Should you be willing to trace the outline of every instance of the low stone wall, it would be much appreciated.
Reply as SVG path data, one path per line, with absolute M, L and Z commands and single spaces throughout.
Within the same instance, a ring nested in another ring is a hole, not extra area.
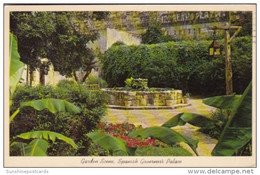
M 182 92 L 181 90 L 177 90 L 157 91 L 127 91 L 123 90 L 105 89 L 101 89 L 104 91 L 108 93 L 110 98 L 109 103 L 109 105 L 124 106 L 171 106 L 177 104 L 181 104 L 183 100 Z M 169 101 L 169 95 L 173 99 Z

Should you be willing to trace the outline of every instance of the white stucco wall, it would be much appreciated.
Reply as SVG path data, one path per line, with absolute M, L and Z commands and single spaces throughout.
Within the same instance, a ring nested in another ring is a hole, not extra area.
M 111 29 L 107 28 L 107 50 L 110 46 L 111 48 L 111 45 L 117 41 L 121 41 L 125 43 L 126 45 L 130 45 L 134 44 L 137 45 L 141 43 L 141 38 L 137 37 L 132 34 L 125 31 L 120 31 L 115 29 Z

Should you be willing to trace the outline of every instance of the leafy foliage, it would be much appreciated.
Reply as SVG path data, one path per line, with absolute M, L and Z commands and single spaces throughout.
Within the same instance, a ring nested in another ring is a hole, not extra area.
M 213 157 L 214 156 L 231 156 L 239 149 L 248 144 L 252 138 L 252 83 L 250 83 L 247 88 L 244 92 L 242 97 L 240 98 L 239 102 L 234 109 L 234 111 L 230 119 L 225 126 L 224 130 L 223 131 L 217 144 L 212 152 Z
M 138 132 L 132 127 L 135 125 L 131 124 L 129 125 L 128 123 L 116 124 L 115 125 L 111 124 L 105 125 L 99 125 L 100 130 L 86 134 L 96 144 L 94 148 L 99 150 L 95 152 L 95 155 L 102 155 L 105 153 L 105 155 L 122 156 L 128 156 L 126 155 L 135 156 L 146 156 L 144 155 L 153 156 L 169 156 L 173 155 L 178 156 L 189 155 L 193 155 L 185 149 L 177 145 L 172 142 L 169 142 L 170 144 L 165 143 L 153 138 L 147 137 L 138 137 L 132 138 L 130 137 L 133 133 Z M 129 128 L 125 130 L 122 126 L 128 126 Z M 129 136 L 125 135 L 132 130 Z M 104 150 L 110 151 L 106 154 Z M 108 126 L 108 128 L 105 127 Z
M 108 85 L 106 81 L 101 78 L 93 76 L 92 74 L 89 74 L 88 78 L 86 79 L 86 83 L 89 84 L 97 84 L 102 88 L 106 88 Z
M 161 126 L 170 128 L 172 127 L 180 125 L 181 126 L 186 125 L 184 124 L 188 123 L 192 125 L 200 127 L 204 127 L 205 125 L 214 124 L 214 123 L 215 122 L 210 119 L 201 115 L 192 113 L 181 113 L 173 117 L 169 120 L 165 122 L 165 123 Z
M 117 42 L 113 43 L 111 47 L 114 46 L 126 45 L 125 44 L 125 43 L 121 41 L 115 41 Z
M 13 94 L 15 91 L 21 77 L 24 69 L 24 65 L 20 60 L 20 56 L 18 52 L 17 40 L 15 36 L 11 33 L 9 35 L 9 51 L 10 69 L 9 87 L 10 95 L 10 99 L 12 99 Z
M 153 44 L 160 43 L 164 42 L 173 41 L 173 38 L 169 35 L 164 35 L 162 30 L 160 24 L 159 24 L 156 22 L 150 22 L 148 28 L 145 33 L 144 32 L 141 36 L 142 41 L 140 42 L 143 44 Z
M 18 40 L 18 45 L 19 45 L 18 49 L 21 56 L 21 61 L 26 64 L 30 66 L 30 71 L 37 69 L 35 68 L 40 68 L 41 64 L 39 57 L 46 58 L 46 44 L 47 44 L 46 40 L 50 37 L 54 30 L 55 25 L 53 24 L 51 13 L 45 12 L 37 13 L 39 12 L 11 12 L 10 15 L 10 29 L 13 34 L 17 36 Z
M 94 53 L 90 48 L 86 47 L 87 44 L 97 39 L 99 35 L 96 29 L 92 26 L 85 20 L 88 16 L 88 12 L 55 12 L 54 17 L 56 26 L 51 39 L 50 46 L 48 47 L 47 58 L 49 58 L 53 64 L 55 70 L 68 77 L 71 77 L 73 72 L 74 77 L 76 80 L 84 82 L 94 66 L 95 66 Z M 80 79 L 76 76 L 75 71 L 80 69 L 85 72 L 84 76 Z
M 133 132 L 129 134 L 129 136 L 134 138 L 140 136 L 145 138 L 150 137 L 156 138 L 165 143 L 169 145 L 175 145 L 176 143 L 183 142 L 187 143 L 195 153 L 197 156 L 198 154 L 196 150 L 198 142 L 198 141 L 192 139 L 184 136 L 173 130 L 165 127 L 149 127 L 151 128 L 147 128 L 139 130 L 133 131 Z
M 125 82 L 125 86 L 127 90 L 146 90 L 148 89 L 147 82 L 148 84 L 147 79 L 143 79 L 137 78 L 139 79 L 133 79 L 133 77 L 126 79 Z
M 95 143 L 99 145 L 105 149 L 113 152 L 120 151 L 122 151 L 126 153 L 127 155 L 129 152 L 124 140 L 123 142 L 123 140 L 116 137 L 111 136 L 103 133 L 93 132 L 89 133 L 86 135 L 91 138 L 93 141 Z
M 241 155 L 250 154 L 250 150 L 252 135 L 252 83 L 250 82 L 247 88 L 244 92 L 242 96 L 232 96 L 228 95 L 224 96 L 211 97 L 203 100 L 206 104 L 217 107 L 221 109 L 229 109 L 232 115 L 230 119 L 227 116 L 227 114 L 220 113 L 221 115 L 217 114 L 214 118 L 214 120 L 207 119 L 207 118 L 197 114 L 189 113 L 181 113 L 173 117 L 161 126 L 167 127 L 171 127 L 179 125 L 183 125 L 187 123 L 197 126 L 201 127 L 201 132 L 207 132 L 215 137 L 219 137 L 219 141 L 212 152 L 212 155 L 217 156 L 224 156 Z M 220 138 L 219 136 L 219 132 L 221 132 Z
M 18 113 L 20 112 L 21 108 L 27 107 L 31 107 L 35 109 L 36 110 L 40 111 L 44 109 L 46 109 L 52 113 L 63 112 L 69 112 L 76 113 L 80 113 L 80 108 L 79 108 L 73 104 L 68 102 L 69 101 L 64 100 L 49 98 L 45 99 L 35 100 L 32 101 L 22 102 L 20 107 L 12 114 L 9 121 L 11 122 Z
M 19 134 L 16 138 L 12 133 L 12 128 L 15 124 L 12 123 L 11 127 L 10 140 L 11 146 L 14 145 L 15 147 L 20 146 L 20 154 L 16 152 L 13 154 L 12 149 L 10 155 L 34 155 L 44 156 L 48 154 L 46 152 L 49 146 L 48 142 L 40 139 L 42 138 L 46 139 L 50 138 L 53 142 L 57 138 L 66 142 L 73 146 L 72 147 L 77 149 L 77 145 L 75 144 L 73 140 L 61 134 L 49 131 L 35 131 L 24 133 L 19 132 L 19 130 L 14 130 Z M 20 108 L 20 100 L 15 101 L 17 106 L 15 108 L 14 103 L 10 103 L 11 109 L 16 110 L 11 117 L 11 121 L 15 116 L 20 114 L 20 110 L 24 108 L 29 106 L 41 111 L 41 113 L 43 109 L 48 109 L 46 117 L 49 118 L 48 112 L 55 113 L 60 112 L 67 112 L 67 111 L 71 112 L 80 113 L 80 109 L 71 103 L 67 102 L 66 100 L 62 100 L 50 98 L 47 99 L 43 96 L 40 98 L 45 98 L 40 100 L 39 96 L 36 101 L 30 101 L 26 100 L 27 102 L 22 103 Z M 19 57 L 17 51 L 17 41 L 14 39 L 12 34 L 10 34 L 10 49 L 9 47 L 10 53 L 10 74 L 12 77 L 12 73 L 15 72 L 21 68 L 19 61 Z M 13 142 L 13 140 L 18 137 L 26 139 L 37 138 L 28 144 L 23 143 Z M 13 83 L 16 85 L 12 89 L 13 91 L 10 96 L 10 99 L 15 99 L 13 94 L 16 89 L 17 83 Z M 13 82 L 19 82 L 21 76 L 14 76 Z M 28 127 L 24 129 L 29 131 L 34 128 L 26 126 Z M 39 92 L 35 91 L 34 95 L 39 95 Z M 17 72 L 22 75 L 23 70 Z M 49 124 L 44 121 L 43 125 Z M 47 92 L 48 96 L 50 93 L 48 90 Z M 36 113 L 33 114 L 39 117 Z M 22 129 L 25 126 L 22 124 Z M 63 148 L 59 145 L 58 146 L 59 148 Z M 27 98 L 24 95 L 23 98 Z M 40 120 L 34 120 L 37 122 Z M 59 89 L 57 92 L 60 93 Z M 13 49 L 15 51 L 12 53 Z M 68 85 L 72 85 L 71 83 Z
M 20 155 L 25 156 L 47 156 L 47 150 L 49 146 L 49 143 L 46 141 L 42 139 L 34 139 L 28 144 L 21 142 L 13 142 L 10 146 L 17 149 L 20 149 Z
M 86 47 L 87 44 L 97 39 L 99 35 L 93 24 L 88 23 L 93 19 L 89 12 L 11 12 L 11 31 L 18 37 L 19 47 L 19 52 L 21 55 L 22 61 L 30 66 L 31 71 L 42 67 L 42 65 L 39 58 L 48 58 L 54 66 L 55 70 L 68 77 L 72 77 L 74 75 L 75 79 L 84 82 L 88 75 L 91 71 L 95 64 L 94 57 L 94 53 L 90 48 Z M 85 73 L 82 79 L 81 79 L 74 73 L 80 69 Z
M 57 141 L 56 140 L 56 138 L 61 140 L 69 144 L 74 148 L 77 149 L 77 145 L 75 144 L 73 140 L 61 134 L 49 131 L 31 131 L 29 132 L 20 134 L 14 137 L 16 138 L 29 139 L 33 138 L 42 139 L 48 140 L 49 139 L 53 142 Z
M 32 107 L 37 110 L 39 111 L 44 109 L 48 109 L 51 113 L 55 113 L 63 111 L 64 112 L 80 113 L 80 108 L 79 108 L 71 103 L 70 103 L 65 100 L 56 99 L 50 98 L 46 98 L 48 99 L 36 100 L 30 101 L 21 103 L 21 107 L 25 107 L 28 106 Z
M 207 105 L 222 109 L 232 109 L 236 106 L 239 101 L 241 97 L 241 95 L 227 95 L 223 96 L 217 96 L 204 99 L 203 98 L 203 103 Z
M 226 110 L 220 109 L 218 109 L 212 113 L 211 117 L 214 122 L 214 124 L 207 124 L 200 128 L 199 131 L 209 135 L 211 137 L 217 139 L 219 139 L 220 136 L 228 119 L 229 112 Z
M 21 109 L 20 112 L 10 125 L 10 134 L 11 138 L 22 133 L 31 131 L 32 130 L 44 130 L 56 132 L 69 137 L 73 139 L 78 146 L 78 150 L 76 150 L 64 142 L 57 140 L 55 143 L 51 144 L 48 150 L 48 155 L 60 156 L 77 155 L 88 155 L 88 148 L 90 144 L 89 138 L 83 135 L 95 129 L 97 124 L 105 113 L 106 109 L 107 97 L 105 93 L 99 90 L 89 91 L 84 85 L 65 80 L 64 81 L 60 81 L 57 87 L 43 86 L 32 87 L 24 86 L 19 86 L 13 98 L 14 103 L 11 107 L 11 114 L 19 107 L 22 102 L 41 99 L 51 99 L 49 98 L 61 99 L 69 101 L 81 109 L 80 113 L 60 112 L 54 114 L 47 110 L 37 111 L 28 106 Z
M 108 83 L 110 87 L 123 87 L 126 79 L 131 77 L 148 79 L 148 87 L 159 87 L 181 89 L 186 93 L 211 95 L 220 94 L 225 94 L 225 61 L 224 57 L 213 58 L 209 57 L 208 48 L 212 41 L 201 40 L 203 41 L 182 41 L 138 46 L 134 45 L 128 46 L 124 45 L 118 46 L 113 46 L 106 51 L 100 58 L 102 65 L 102 76 Z M 231 44 L 232 50 L 233 79 L 234 87 L 234 91 L 238 94 L 242 93 L 252 78 L 252 41 L 251 37 L 247 36 L 245 37 L 238 37 L 233 40 Z M 223 45 L 223 41 L 219 42 Z

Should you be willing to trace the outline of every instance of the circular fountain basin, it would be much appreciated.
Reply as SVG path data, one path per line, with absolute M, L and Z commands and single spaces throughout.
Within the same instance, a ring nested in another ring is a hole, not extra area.
M 139 91 L 132 91 L 134 90 L 128 91 L 123 88 L 106 88 L 101 90 L 105 91 L 109 96 L 109 107 L 113 108 L 126 109 L 168 109 L 186 106 L 190 104 L 184 103 L 183 99 L 182 90 L 169 89 L 157 88 L 150 88 L 153 90 Z

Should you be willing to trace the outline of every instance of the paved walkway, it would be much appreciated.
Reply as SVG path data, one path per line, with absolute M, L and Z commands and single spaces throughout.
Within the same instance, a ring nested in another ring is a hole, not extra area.
M 103 119 L 103 121 L 113 123 L 120 123 L 127 122 L 135 124 L 136 126 L 141 125 L 144 127 L 159 126 L 161 125 L 172 117 L 182 112 L 189 112 L 201 114 L 210 117 L 210 115 L 214 110 L 215 108 L 206 105 L 202 103 L 202 99 L 190 99 L 191 106 L 175 109 L 165 110 L 167 109 L 153 110 L 130 110 L 112 109 L 108 109 L 107 115 Z M 198 128 L 188 124 L 187 125 L 174 127 L 174 130 L 184 135 L 194 139 L 199 140 L 199 142 L 197 150 L 200 156 L 209 156 L 217 141 L 202 133 L 197 131 Z M 184 145 L 187 149 L 190 149 Z

